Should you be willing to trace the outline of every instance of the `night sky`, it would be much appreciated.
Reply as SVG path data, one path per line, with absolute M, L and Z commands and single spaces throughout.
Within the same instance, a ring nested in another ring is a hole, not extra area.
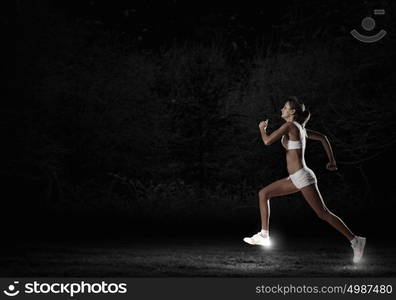
M 90 1 L 39 1 L 17 1 L 20 14 L 27 18 L 39 18 L 43 16 L 55 18 L 64 18 L 91 23 L 102 29 L 110 29 L 129 34 L 138 39 L 146 48 L 154 48 L 158 46 L 176 41 L 183 42 L 187 40 L 203 42 L 208 39 L 219 38 L 231 39 L 237 43 L 248 42 L 251 47 L 255 41 L 262 39 L 273 42 L 274 35 L 280 34 L 286 26 L 291 33 L 313 34 L 316 39 L 324 35 L 325 30 L 327 34 L 340 35 L 349 31 L 349 26 L 359 26 L 361 21 L 358 17 L 370 14 L 372 10 L 380 6 L 391 12 L 391 1 L 385 1 L 299 1 L 285 0 L 268 3 L 263 1 L 231 1 L 216 1 L 212 2 L 197 1 L 132 1 L 99 1 Z M 389 22 L 391 18 L 388 13 L 378 24 Z M 283 38 L 293 38 L 288 32 Z

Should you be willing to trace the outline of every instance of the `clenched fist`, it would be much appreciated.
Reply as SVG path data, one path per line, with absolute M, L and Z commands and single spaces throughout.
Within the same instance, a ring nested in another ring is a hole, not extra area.
M 336 163 L 334 162 L 328 162 L 326 166 L 326 169 L 330 171 L 336 171 L 338 169 Z
M 268 121 L 270 120 L 266 119 L 268 120 L 262 121 L 259 123 L 259 128 L 265 130 L 266 130 L 266 129 L 268 125 Z

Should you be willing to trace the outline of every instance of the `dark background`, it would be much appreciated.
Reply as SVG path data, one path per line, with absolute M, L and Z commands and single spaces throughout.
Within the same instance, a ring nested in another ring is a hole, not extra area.
M 270 132 L 282 123 L 280 111 L 287 95 L 295 95 L 306 104 L 312 115 L 307 127 L 325 133 L 331 141 L 339 167 L 338 172 L 326 172 L 327 157 L 320 144 L 309 141 L 306 155 L 307 165 L 316 172 L 325 202 L 356 234 L 389 236 L 394 217 L 395 123 L 395 1 L 248 1 L 211 3 L 182 1 L 16 1 L 16 19 L 2 14 L 1 21 L 7 33 L 16 28 L 16 77 L 6 81 L 13 100 L 4 111 L 5 129 L 12 134 L 11 149 L 1 170 L 12 193 L 1 200 L 4 226 L 11 238 L 20 224 L 26 238 L 44 237 L 58 239 L 80 235 L 104 237 L 141 232 L 170 233 L 252 233 L 260 228 L 257 193 L 260 188 L 287 175 L 284 151 L 279 142 L 266 148 L 259 137 L 258 122 L 270 118 Z M 271 228 L 301 234 L 340 235 L 314 215 L 300 194 L 271 199 Z M 373 44 L 363 44 L 348 34 L 353 27 L 363 34 L 372 34 L 383 28 L 389 32 L 384 39 Z M 371 32 L 365 32 L 359 24 L 366 15 L 375 17 L 377 27 Z M 373 16 L 373 8 L 385 8 L 385 16 Z M 10 61 L 3 56 L 6 67 Z

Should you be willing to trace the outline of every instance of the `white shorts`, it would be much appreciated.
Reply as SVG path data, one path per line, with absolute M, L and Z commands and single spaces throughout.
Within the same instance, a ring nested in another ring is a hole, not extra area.
M 302 189 L 304 187 L 318 182 L 315 175 L 313 171 L 307 167 L 303 167 L 303 168 L 290 175 L 288 178 L 290 178 L 292 182 L 298 189 Z

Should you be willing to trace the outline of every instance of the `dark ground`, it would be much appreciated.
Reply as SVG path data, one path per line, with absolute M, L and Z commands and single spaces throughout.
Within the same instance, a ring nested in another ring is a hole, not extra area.
M 234 236 L 216 235 L 206 236 L 190 234 L 168 237 L 159 235 L 126 237 L 105 241 L 98 240 L 84 241 L 53 241 L 19 242 L 2 249 L 4 253 L 0 259 L 0 276 L 42 276 L 55 277 L 59 276 L 80 277 L 114 276 L 135 277 L 307 277 L 391 277 L 396 275 L 396 244 L 390 241 L 368 238 L 366 250 L 363 262 L 357 266 L 352 263 L 352 250 L 346 240 L 322 237 L 297 237 L 280 232 L 271 234 L 274 244 L 269 250 L 256 246 L 250 246 L 242 242 L 243 236 Z

